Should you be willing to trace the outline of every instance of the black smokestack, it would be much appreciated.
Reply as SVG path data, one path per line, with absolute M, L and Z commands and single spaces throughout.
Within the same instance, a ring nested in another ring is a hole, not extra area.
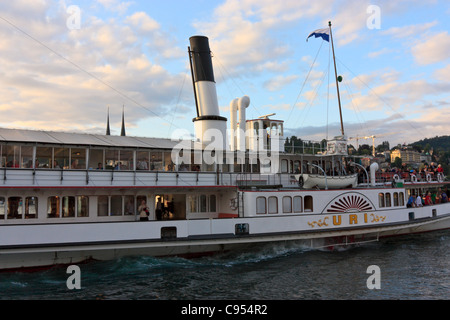
M 201 81 L 208 81 L 215 82 L 211 57 L 211 53 L 209 45 L 209 41 L 207 37 L 203 36 L 194 36 L 190 38 L 190 48 L 193 62 L 194 82 Z

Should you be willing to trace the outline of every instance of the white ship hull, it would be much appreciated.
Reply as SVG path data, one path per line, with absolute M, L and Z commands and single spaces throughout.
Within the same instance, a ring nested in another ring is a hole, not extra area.
M 376 240 L 385 237 L 426 232 L 450 228 L 450 203 L 437 206 L 402 210 L 371 213 L 367 212 L 334 214 L 317 214 L 286 216 L 277 218 L 267 217 L 188 220 L 179 221 L 119 222 L 109 223 L 0 226 L 0 266 L 2 270 L 47 267 L 62 264 L 76 264 L 88 260 L 107 260 L 136 255 L 165 256 L 194 256 L 244 248 L 270 243 L 293 241 L 315 248 L 357 244 Z M 162 229 L 174 231 L 165 235 L 161 235 Z M 242 226 L 245 230 L 241 233 L 238 228 Z M 414 211 L 414 219 L 410 216 Z

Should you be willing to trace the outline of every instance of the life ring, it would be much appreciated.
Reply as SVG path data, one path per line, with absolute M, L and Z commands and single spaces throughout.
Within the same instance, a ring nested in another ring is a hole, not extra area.
M 393 180 L 396 182 L 398 182 L 400 178 L 398 175 L 399 174 L 395 174 L 393 177 Z
M 427 182 L 431 182 L 432 180 L 431 175 L 429 174 L 427 174 L 426 178 Z
M 437 178 L 438 182 L 442 182 L 444 181 L 444 177 L 443 173 L 439 172 L 437 175 Z
M 411 175 L 411 181 L 415 183 L 416 181 L 417 183 L 417 179 L 416 175 L 412 174 Z
M 303 178 L 301 175 L 299 178 L 298 184 L 300 188 L 303 188 L 304 182 Z

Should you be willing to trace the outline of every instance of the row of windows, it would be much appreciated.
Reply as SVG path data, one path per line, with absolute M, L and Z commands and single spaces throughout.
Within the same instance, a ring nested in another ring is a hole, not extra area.
M 216 212 L 216 196 L 214 195 L 207 195 L 201 194 L 203 195 L 188 195 L 187 199 L 188 207 L 188 212 L 192 213 L 205 212 Z
M 13 168 L 31 168 L 88 170 L 132 170 L 155 171 L 215 171 L 214 165 L 205 161 L 205 158 L 193 151 L 190 152 L 190 159 L 189 163 L 181 161 L 177 168 L 172 159 L 172 151 L 116 149 L 102 148 L 65 147 L 17 145 L 0 144 L 0 167 Z M 251 172 L 258 173 L 260 166 L 259 159 L 250 159 L 247 157 L 241 158 L 236 155 L 223 154 L 222 164 L 222 172 L 232 172 Z
M 89 217 L 89 196 L 51 196 L 47 198 L 47 218 L 72 217 Z M 98 216 L 111 216 L 134 215 L 143 201 L 148 201 L 146 196 L 106 196 L 97 196 L 97 208 Z M 24 198 L 15 196 L 6 198 L 0 196 L 0 219 L 34 219 L 38 218 L 38 197 L 26 197 Z
M 138 213 L 139 206 L 144 202 L 147 203 L 147 196 L 141 195 L 136 196 L 132 195 L 114 195 L 110 196 L 106 195 L 100 195 L 95 197 L 97 198 L 97 216 L 111 216 L 134 215 Z M 47 218 L 89 217 L 89 196 L 51 196 L 47 198 Z M 38 218 L 38 197 L 15 197 L 0 197 L 0 219 L 34 219 Z M 216 212 L 216 195 L 187 195 L 187 211 L 191 213 L 212 212 Z M 166 200 L 164 206 L 170 209 L 171 202 Z
M 380 208 L 387 207 L 391 207 L 392 205 L 391 197 L 391 193 L 387 192 L 385 193 L 379 193 L 379 206 Z M 395 192 L 392 194 L 393 202 L 393 206 L 404 206 L 405 202 L 404 201 L 404 193 L 402 192 Z
M 0 167 L 17 168 L 38 168 L 61 169 L 96 169 L 101 170 L 105 169 L 128 170 L 146 170 L 171 171 L 175 169 L 171 156 L 171 151 L 141 151 L 127 150 L 66 147 L 30 146 L 20 145 L 4 145 L 0 144 Z M 197 169 L 193 167 L 188 169 Z
M 305 196 L 304 199 L 300 196 L 293 196 L 295 197 L 288 196 L 284 196 L 281 201 L 282 205 L 281 212 L 284 213 L 290 213 L 313 212 L 313 205 L 312 196 Z M 278 202 L 279 198 L 275 196 L 264 197 L 262 196 L 256 198 L 256 214 L 275 214 L 279 213 L 279 209 Z
M 214 165 L 206 162 L 204 158 L 194 152 L 190 152 L 190 164 L 181 161 L 177 168 L 172 160 L 172 151 L 113 149 L 70 147 L 35 146 L 21 145 L 10 145 L 0 144 L 0 167 L 13 168 L 31 168 L 88 170 L 123 170 L 168 171 L 215 171 Z M 248 158 L 238 160 L 237 155 L 224 155 L 222 168 L 223 172 L 228 172 L 231 170 L 229 165 L 234 165 L 234 172 L 239 172 L 242 170 L 246 172 L 259 172 L 259 160 L 250 161 Z
M 37 218 L 38 206 L 38 201 L 37 197 L 25 197 L 25 200 L 21 197 L 10 197 L 6 199 L 4 197 L 0 197 L 0 219 L 5 219 L 6 217 L 9 219 L 23 219 L 21 218 L 30 219 Z

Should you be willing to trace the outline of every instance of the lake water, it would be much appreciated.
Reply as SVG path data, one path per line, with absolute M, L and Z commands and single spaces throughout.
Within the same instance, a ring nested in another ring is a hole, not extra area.
M 93 262 L 79 265 L 80 271 L 81 289 L 68 290 L 66 282 L 71 274 L 63 267 L 30 273 L 0 273 L 0 300 L 20 299 L 37 300 L 45 299 L 78 300 L 116 299 L 127 300 L 180 300 L 184 301 L 213 300 L 219 301 L 228 300 L 326 300 L 351 300 L 432 299 L 450 299 L 450 231 L 404 237 L 399 237 L 338 251 L 311 250 L 295 244 L 285 245 L 268 245 L 249 252 L 238 252 L 194 259 L 137 257 L 105 262 Z M 372 274 L 366 269 L 373 265 L 378 266 L 380 289 L 369 289 L 367 283 Z

